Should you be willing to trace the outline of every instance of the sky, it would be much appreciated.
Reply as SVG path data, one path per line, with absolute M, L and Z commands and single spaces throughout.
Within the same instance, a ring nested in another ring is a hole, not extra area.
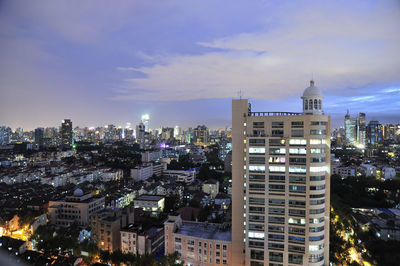
M 170 0 L 127 1 L 89 0 L 43 0 L 39 1 L 5 0 L 0 2 L 0 124 L 15 128 L 20 126 L 28 130 L 38 127 L 59 126 L 64 118 L 72 119 L 74 126 L 88 126 L 138 124 L 143 113 L 150 113 L 150 127 L 171 126 L 194 127 L 202 123 L 211 128 L 223 128 L 231 125 L 231 100 L 238 97 L 241 90 L 242 97 L 251 99 L 253 111 L 287 111 L 300 112 L 302 107 L 300 97 L 312 78 L 324 94 L 324 111 L 332 117 L 334 126 L 340 126 L 348 109 L 352 115 L 365 111 L 368 120 L 396 123 L 400 122 L 400 1 L 342 0 L 331 1 L 195 0 L 176 1 Z

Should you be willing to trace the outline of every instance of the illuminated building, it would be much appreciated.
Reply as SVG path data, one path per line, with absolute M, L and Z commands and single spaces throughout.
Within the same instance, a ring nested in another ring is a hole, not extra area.
M 381 124 L 377 121 L 370 121 L 367 127 L 367 143 L 368 145 L 373 147 L 379 144 L 383 139 L 383 135 L 382 124 Z
M 144 127 L 145 131 L 145 132 L 149 132 L 150 130 L 149 131 L 150 116 L 147 114 L 145 114 L 141 116 L 141 121 L 143 124 L 145 128 Z
M 72 129 L 72 122 L 70 119 L 66 119 L 62 121 L 61 129 L 62 147 L 66 149 L 70 149 L 72 145 L 72 140 L 73 136 Z
M 200 126 L 200 125 L 194 129 L 193 136 L 193 143 L 197 144 L 198 145 L 207 145 L 209 141 L 209 132 L 208 128 L 204 125 Z
M 359 116 L 355 118 L 351 118 L 349 114 L 349 111 L 345 116 L 345 133 L 346 143 L 357 147 L 364 148 L 366 143 L 366 126 L 365 113 L 359 113 Z
M 232 100 L 232 157 L 232 177 L 233 181 L 232 196 L 232 261 L 233 265 L 307 265 L 329 265 L 329 230 L 330 194 L 330 117 L 324 114 L 322 107 L 323 94 L 311 81 L 310 86 L 306 88 L 302 97 L 303 113 L 279 112 L 252 112 L 248 99 Z

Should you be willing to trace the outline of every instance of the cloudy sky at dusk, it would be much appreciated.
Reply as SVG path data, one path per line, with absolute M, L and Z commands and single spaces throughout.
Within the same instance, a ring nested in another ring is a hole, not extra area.
M 378 119 L 383 122 L 400 122 L 400 1 L 275 1 L 249 0 L 121 1 L 96 0 L 90 1 L 31 1 L 8 0 L 0 2 L 0 125 L 30 129 L 40 126 L 58 126 L 63 118 L 71 118 L 74 125 L 91 126 L 110 124 L 123 125 L 127 122 L 138 123 L 143 112 L 151 115 L 151 127 L 180 125 L 184 127 L 205 124 L 212 128 L 231 126 L 231 101 L 242 89 L 244 98 L 252 98 L 254 111 L 301 111 L 300 97 L 312 76 L 325 95 L 325 112 L 332 115 L 335 121 L 334 125 L 339 125 L 348 108 L 352 114 L 367 112 L 367 120 Z

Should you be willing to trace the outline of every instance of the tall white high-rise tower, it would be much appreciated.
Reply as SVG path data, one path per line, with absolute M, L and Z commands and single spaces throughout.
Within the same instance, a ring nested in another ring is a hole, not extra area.
M 329 224 L 330 202 L 330 117 L 324 114 L 322 107 L 323 93 L 311 81 L 309 87 L 305 89 L 302 99 L 303 113 L 285 112 L 253 112 L 247 99 L 233 100 L 232 105 L 232 168 L 233 180 L 232 237 L 232 265 L 250 265 L 254 266 L 269 265 L 329 265 Z

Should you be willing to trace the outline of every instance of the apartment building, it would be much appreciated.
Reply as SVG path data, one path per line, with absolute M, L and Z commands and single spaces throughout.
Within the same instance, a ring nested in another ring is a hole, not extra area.
M 165 247 L 164 245 L 165 255 L 171 254 L 175 252 L 179 252 L 181 260 L 182 260 L 186 266 L 202 265 L 206 266 L 211 265 L 232 265 L 232 245 L 231 238 L 232 234 L 230 226 L 226 226 L 223 224 L 213 224 L 205 222 L 199 222 L 183 221 L 179 215 L 174 216 L 170 215 L 164 225 L 165 239 L 164 237 Z
M 232 214 L 232 265 L 250 265 L 254 266 L 269 265 L 329 265 L 329 223 L 330 201 L 330 117 L 324 114 L 322 107 L 323 93 L 311 81 L 309 87 L 305 89 L 302 98 L 303 113 L 285 112 L 254 112 L 247 99 L 232 100 L 232 140 L 233 150 L 232 168 L 233 178 L 232 199 L 233 203 Z
M 49 203 L 48 212 L 50 223 L 60 226 L 65 227 L 71 226 L 72 224 L 76 224 L 83 227 L 88 226 L 90 221 L 90 216 L 96 212 L 105 208 L 105 198 L 100 196 L 93 196 L 92 192 L 85 193 L 79 188 L 74 191 L 73 195 L 68 196 L 64 199 L 55 201 L 50 201 Z
M 120 230 L 121 239 L 121 251 L 125 253 L 130 253 L 142 255 L 147 254 L 155 254 L 163 248 L 164 244 L 164 229 L 162 226 L 161 228 L 152 226 L 147 228 L 142 228 L 142 226 L 135 226 L 131 224 Z

